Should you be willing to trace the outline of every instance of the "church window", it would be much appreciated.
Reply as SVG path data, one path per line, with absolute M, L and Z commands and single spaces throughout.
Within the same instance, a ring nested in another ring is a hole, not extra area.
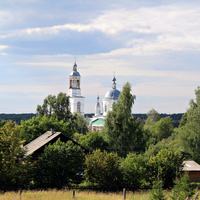
M 105 112 L 107 112 L 107 105 L 105 105 Z
M 80 82 L 81 81 L 77 80 L 77 88 L 80 88 Z
M 72 88 L 72 80 L 70 80 L 70 88 Z
M 81 110 L 81 105 L 80 100 L 77 104 L 77 112 L 80 112 Z

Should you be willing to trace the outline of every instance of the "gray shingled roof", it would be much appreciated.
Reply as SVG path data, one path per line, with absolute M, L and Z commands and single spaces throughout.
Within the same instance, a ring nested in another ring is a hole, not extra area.
M 46 144 L 59 135 L 63 133 L 59 132 L 54 132 L 52 135 L 52 131 L 48 131 L 46 132 L 28 144 L 23 148 L 27 148 L 26 156 L 27 155 L 29 155 L 36 151 L 38 149 Z
M 183 161 L 184 166 L 182 170 L 183 171 L 200 171 L 200 165 L 199 164 L 192 160 L 185 160 L 187 161 Z

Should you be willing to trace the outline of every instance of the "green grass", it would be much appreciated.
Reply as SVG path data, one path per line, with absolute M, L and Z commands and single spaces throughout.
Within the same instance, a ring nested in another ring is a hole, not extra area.
M 82 191 L 78 191 L 78 189 L 75 193 L 75 198 L 73 198 L 73 194 L 72 191 L 64 190 L 66 191 L 56 190 L 50 190 L 46 191 L 23 191 L 21 196 L 21 200 L 123 200 L 123 196 L 122 192 L 116 193 L 101 193 Z M 148 200 L 149 194 L 146 190 L 141 192 L 127 192 L 126 199 L 127 200 Z M 0 194 L 0 200 L 20 200 L 19 193 L 17 192 L 7 192 L 3 194 Z M 172 193 L 170 191 L 166 191 L 166 196 L 167 196 Z M 169 196 L 166 200 L 170 200 Z

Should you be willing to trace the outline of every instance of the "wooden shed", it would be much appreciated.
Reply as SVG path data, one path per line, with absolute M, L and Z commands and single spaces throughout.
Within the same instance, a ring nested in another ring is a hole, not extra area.
M 186 173 L 188 173 L 189 178 L 191 182 L 200 182 L 200 165 L 194 161 L 192 160 L 185 160 L 183 163 L 184 166 L 182 170 L 181 170 L 183 174 Z

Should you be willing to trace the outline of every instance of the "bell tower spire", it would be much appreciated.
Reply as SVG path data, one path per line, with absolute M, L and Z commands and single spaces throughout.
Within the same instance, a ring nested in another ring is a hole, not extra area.
M 78 71 L 77 70 L 76 57 L 74 57 L 74 61 L 73 70 L 70 74 L 69 79 L 69 86 L 68 95 L 70 98 L 70 103 L 71 111 L 72 113 L 81 112 L 79 113 L 84 114 L 84 98 L 85 97 L 81 96 L 81 92 L 80 83 L 81 77 Z
M 113 77 L 112 82 L 113 80 L 112 89 L 116 89 L 116 83 L 115 72 L 113 72 Z

